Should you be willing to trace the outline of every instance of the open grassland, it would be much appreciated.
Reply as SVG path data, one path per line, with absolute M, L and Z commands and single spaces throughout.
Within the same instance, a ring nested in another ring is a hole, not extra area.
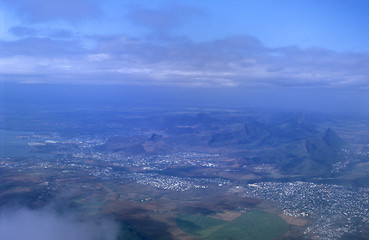
M 227 222 L 225 221 L 209 217 L 191 214 L 183 214 L 178 218 L 176 222 L 178 227 L 183 231 L 190 234 L 191 235 L 198 236 L 203 238 L 209 236 L 210 234 L 218 229 L 223 226 L 227 224 Z
M 191 215 L 189 214 L 181 215 L 177 220 L 177 226 L 183 231 L 191 235 L 197 236 L 208 240 L 227 239 L 250 240 L 268 240 L 276 238 L 287 232 L 288 228 L 287 223 L 279 217 L 273 214 L 258 210 L 252 210 L 238 217 L 232 221 L 228 222 L 206 216 Z

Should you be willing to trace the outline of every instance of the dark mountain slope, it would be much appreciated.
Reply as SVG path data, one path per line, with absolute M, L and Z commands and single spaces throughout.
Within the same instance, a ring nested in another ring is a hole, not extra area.
M 164 153 L 172 151 L 174 149 L 166 143 L 166 139 L 162 135 L 154 134 L 147 136 L 137 136 L 131 137 L 133 136 L 127 137 L 115 136 L 110 138 L 102 145 L 96 148 L 97 150 L 105 152 L 123 152 L 129 154 L 133 154 L 156 153 Z

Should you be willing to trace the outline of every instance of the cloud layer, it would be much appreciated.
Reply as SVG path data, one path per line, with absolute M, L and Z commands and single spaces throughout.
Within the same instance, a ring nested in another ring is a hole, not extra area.
M 196 43 L 185 39 L 172 38 L 170 44 L 155 43 L 123 35 L 111 35 L 109 36 L 93 36 L 88 39 L 94 42 L 94 48 L 86 48 L 81 41 L 73 39 L 56 39 L 44 37 L 27 37 L 15 41 L 1 42 L 2 50 L 0 60 L 3 81 L 34 82 L 81 83 L 117 84 L 205 86 L 307 86 L 369 88 L 369 69 L 367 65 L 369 61 L 369 53 L 340 53 L 317 48 L 301 49 L 296 47 L 276 48 L 267 48 L 259 40 L 249 36 L 236 36 L 209 42 Z

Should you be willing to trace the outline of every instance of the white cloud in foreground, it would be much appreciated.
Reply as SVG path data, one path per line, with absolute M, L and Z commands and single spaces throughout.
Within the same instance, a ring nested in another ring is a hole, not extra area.
M 40 210 L 35 211 L 26 209 L 19 209 L 15 211 L 7 211 L 0 213 L 0 239 L 15 240 L 35 239 L 40 240 L 117 240 L 118 226 L 115 222 L 108 220 L 95 221 L 91 220 L 82 222 L 78 220 L 75 216 L 69 215 L 60 215 L 50 211 Z

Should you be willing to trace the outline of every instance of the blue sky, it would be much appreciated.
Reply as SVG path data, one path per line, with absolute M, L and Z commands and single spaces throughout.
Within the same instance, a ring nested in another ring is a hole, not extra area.
M 192 0 L 182 1 L 159 0 L 155 1 L 89 0 L 31 0 L 0 0 L 1 13 L 0 66 L 1 82 L 40 83 L 130 85 L 248 88 L 254 87 L 358 89 L 369 89 L 369 2 L 356 0 L 339 1 L 329 0 L 297 0 L 243 1 L 239 0 L 223 1 L 219 0 L 199 1 Z

